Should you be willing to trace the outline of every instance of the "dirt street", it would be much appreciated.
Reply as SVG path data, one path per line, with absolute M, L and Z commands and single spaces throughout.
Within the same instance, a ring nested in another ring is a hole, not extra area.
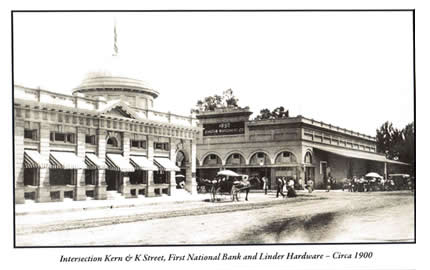
M 259 195 L 249 202 L 223 202 L 213 203 L 202 201 L 153 206 L 144 208 L 113 209 L 61 214 L 18 216 L 16 230 L 17 246 L 119 245 L 202 244 L 241 244 L 264 243 L 309 243 L 410 241 L 414 241 L 414 198 L 412 192 L 382 192 L 360 193 L 339 192 L 300 193 L 299 197 L 292 199 L 276 199 L 273 194 L 267 196 Z

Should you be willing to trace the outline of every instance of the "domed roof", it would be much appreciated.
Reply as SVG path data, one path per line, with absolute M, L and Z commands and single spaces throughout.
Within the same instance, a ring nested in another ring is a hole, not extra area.
M 156 98 L 160 93 L 152 88 L 146 81 L 141 80 L 134 63 L 131 61 L 127 62 L 123 59 L 116 55 L 106 59 L 102 64 L 88 72 L 79 86 L 73 89 L 73 93 L 79 93 L 92 92 L 96 90 L 123 90 L 135 92 L 142 92 L 150 95 Z

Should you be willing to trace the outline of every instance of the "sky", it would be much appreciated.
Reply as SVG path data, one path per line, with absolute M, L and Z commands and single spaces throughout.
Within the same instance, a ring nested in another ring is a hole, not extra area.
M 239 99 L 239 106 L 249 106 L 256 116 L 261 109 L 282 106 L 289 110 L 291 116 L 301 115 L 372 136 L 376 136 L 376 129 L 386 121 L 393 122 L 395 127 L 400 128 L 413 121 L 413 67 L 412 12 L 336 12 L 182 13 L 14 13 L 14 78 L 16 84 L 70 94 L 89 71 L 98 69 L 113 53 L 113 26 L 115 20 L 117 25 L 119 56 L 138 77 L 146 81 L 161 93 L 154 105 L 156 110 L 187 115 L 198 100 L 210 95 L 219 94 L 230 87 Z

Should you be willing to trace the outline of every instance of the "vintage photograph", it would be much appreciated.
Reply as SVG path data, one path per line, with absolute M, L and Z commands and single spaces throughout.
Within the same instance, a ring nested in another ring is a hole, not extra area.
M 49 247 L 283 244 L 360 243 L 416 243 L 415 219 L 415 158 L 414 19 L 412 11 L 230 11 L 43 12 L 12 12 L 14 159 L 14 247 Z

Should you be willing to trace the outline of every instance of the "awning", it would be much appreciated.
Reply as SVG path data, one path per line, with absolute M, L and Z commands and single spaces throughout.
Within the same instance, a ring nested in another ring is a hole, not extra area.
M 106 164 L 108 168 L 108 170 L 112 170 L 124 172 L 132 172 L 134 171 L 134 167 L 130 164 L 128 159 L 124 158 L 121 154 L 106 154 Z
M 40 154 L 40 153 L 34 150 L 25 150 L 24 153 L 24 167 L 27 168 L 49 168 L 50 166 L 49 161 L 43 158 Z
M 85 157 L 85 162 L 89 170 L 90 169 L 106 169 L 106 166 L 95 154 L 87 153 Z
M 158 169 L 152 162 L 145 157 L 143 156 L 130 156 L 130 163 L 138 170 L 153 171 L 157 171 Z
M 378 154 L 359 151 L 346 149 L 341 149 L 333 147 L 327 146 L 317 145 L 313 145 L 313 148 L 328 152 L 334 154 L 346 157 L 354 158 L 359 159 L 369 160 L 382 162 L 395 164 L 406 165 L 410 165 L 410 164 L 393 160 L 388 159 L 383 155 Z
M 77 157 L 75 153 L 71 152 L 50 152 L 50 156 L 49 160 L 51 167 L 51 168 L 62 169 L 86 169 L 87 167 L 85 163 L 81 158 Z
M 156 166 L 157 166 L 159 170 L 172 171 L 180 171 L 180 168 L 175 165 L 172 161 L 167 158 L 154 158 L 154 162 Z

